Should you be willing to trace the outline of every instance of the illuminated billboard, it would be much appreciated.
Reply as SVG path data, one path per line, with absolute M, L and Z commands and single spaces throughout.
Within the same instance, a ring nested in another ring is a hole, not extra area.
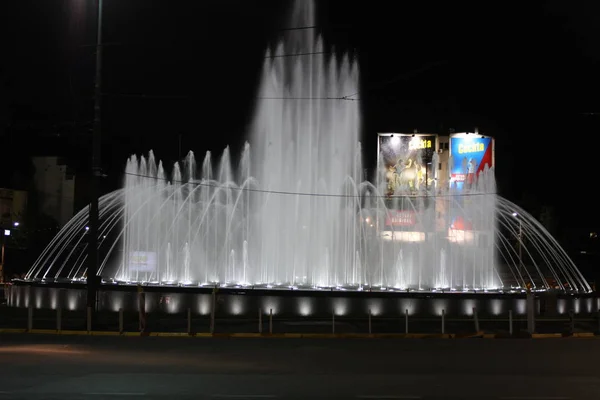
M 129 262 L 129 269 L 130 273 L 133 272 L 148 273 L 152 273 L 156 272 L 157 263 L 156 254 L 155 252 L 134 251 L 130 253 Z
M 472 184 L 479 173 L 484 170 L 485 166 L 493 167 L 494 159 L 494 143 L 493 138 L 477 134 L 461 133 L 450 136 L 450 184 L 455 185 L 459 188 Z
M 380 133 L 378 139 L 378 165 L 381 175 L 385 181 L 385 191 L 388 196 L 412 192 L 426 185 L 430 185 L 434 178 L 431 162 L 437 146 L 437 134 L 416 134 Z

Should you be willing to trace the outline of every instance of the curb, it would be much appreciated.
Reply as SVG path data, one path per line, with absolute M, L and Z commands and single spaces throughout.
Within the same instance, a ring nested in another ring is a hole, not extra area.
M 302 338 L 311 339 L 382 339 L 386 338 L 393 339 L 468 339 L 472 338 L 495 339 L 513 339 L 524 338 L 539 339 L 562 338 L 596 338 L 596 334 L 592 332 L 577 332 L 570 335 L 559 333 L 536 333 L 526 336 L 516 336 L 511 337 L 504 334 L 477 332 L 470 334 L 459 334 L 449 333 L 445 334 L 425 333 L 382 333 L 378 334 L 358 333 L 272 333 L 212 333 L 202 332 L 198 333 L 176 332 L 127 332 L 105 331 L 67 330 L 37 329 L 7 329 L 0 329 L 0 334 L 24 334 L 69 335 L 98 336 L 156 337 L 217 338 L 289 338 L 298 339 Z

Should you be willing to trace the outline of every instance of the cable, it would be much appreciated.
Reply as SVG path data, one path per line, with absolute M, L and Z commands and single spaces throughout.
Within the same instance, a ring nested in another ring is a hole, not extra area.
M 316 29 L 319 27 L 317 26 L 306 26 L 302 27 L 298 27 L 286 28 L 281 28 L 277 30 L 279 31 L 286 31 L 301 30 L 312 29 Z
M 274 55 L 263 57 L 266 59 L 276 58 L 287 57 L 291 57 L 302 56 L 313 55 L 332 54 L 332 52 L 328 52 L 322 51 L 321 52 L 317 52 L 299 53 L 290 54 Z
M 349 198 L 360 198 L 364 197 L 375 198 L 384 198 L 388 199 L 393 198 L 393 196 L 381 195 L 368 195 L 370 196 L 335 194 L 298 192 L 282 191 L 236 187 L 226 187 L 230 189 L 247 192 L 253 192 L 269 194 L 292 195 L 314 197 L 326 197 Z M 466 197 L 475 196 L 496 195 L 496 193 L 462 193 L 460 194 L 428 195 L 429 194 L 417 195 L 409 195 L 395 196 L 398 197 L 424 198 L 443 197 Z M 215 188 L 222 188 L 225 186 L 199 182 L 188 182 L 171 180 L 171 183 L 189 184 L 191 185 Z M 157 180 L 158 178 L 152 176 L 125 172 L 126 175 Z
M 138 98 L 157 99 L 190 99 L 194 97 L 190 95 L 160 95 L 154 94 L 132 93 L 106 93 L 102 93 L 103 96 L 126 97 Z M 345 97 L 257 97 L 254 99 L 271 100 L 332 100 L 355 101 L 360 101 L 360 99 L 351 98 Z
M 382 87 L 403 79 L 416 75 L 429 69 L 435 66 L 443 64 L 448 62 L 445 60 L 429 63 L 415 70 L 410 71 L 401 73 L 388 80 L 370 85 L 369 87 L 351 94 L 343 97 L 352 97 L 364 91 L 371 90 Z

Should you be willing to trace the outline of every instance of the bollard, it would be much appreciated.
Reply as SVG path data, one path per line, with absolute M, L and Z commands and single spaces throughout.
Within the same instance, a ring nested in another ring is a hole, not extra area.
M 262 313 L 260 307 L 258 310 L 258 331 L 261 335 L 262 333 Z
M 336 311 L 332 310 L 332 334 L 335 334 L 335 312 Z
M 371 311 L 369 308 L 368 315 L 368 333 L 371 334 L 372 332 L 372 321 L 371 323 L 372 315 Z
M 31 331 L 33 328 L 33 306 L 31 305 L 29 305 L 28 310 L 28 321 L 27 323 L 28 331 Z
M 120 308 L 118 312 L 119 318 L 119 333 L 123 333 L 124 329 L 124 323 L 123 308 Z
M 575 329 L 575 323 L 574 312 L 575 311 L 571 310 L 569 312 L 569 317 L 570 333 L 573 334 Z
M 210 325 L 210 333 L 213 334 L 215 329 L 215 315 L 216 309 L 215 311 L 216 303 L 216 285 L 213 289 L 212 293 L 211 304 Z
M 188 335 L 191 335 L 192 331 L 191 333 L 192 318 L 191 313 L 191 308 L 188 308 L 187 311 L 187 331 Z
M 408 327 L 408 319 L 409 315 L 408 313 L 408 309 L 405 309 L 405 332 L 407 335 L 409 330 Z
M 535 298 L 534 293 L 528 292 L 526 298 L 527 325 L 527 331 L 531 334 L 535 333 Z
M 441 333 L 444 334 L 445 334 L 445 311 L 446 310 L 442 309 L 441 318 Z
M 87 329 L 88 335 L 91 331 L 92 319 L 92 309 L 91 307 L 87 307 Z
M 273 328 L 272 321 L 272 309 L 270 309 L 269 314 L 269 334 L 272 334 L 272 326 Z
M 56 308 L 56 329 L 59 333 L 61 330 L 61 318 L 62 310 L 60 306 Z
M 478 317 L 477 312 L 477 311 L 476 307 L 473 307 L 473 314 L 475 327 L 475 331 L 477 334 L 480 330 Z
M 513 319 L 512 310 L 509 310 L 509 335 L 512 336 L 513 334 Z
M 143 289 L 140 284 L 140 286 L 138 286 L 138 313 L 139 331 L 143 333 L 146 329 L 146 321 L 145 292 L 143 292 Z

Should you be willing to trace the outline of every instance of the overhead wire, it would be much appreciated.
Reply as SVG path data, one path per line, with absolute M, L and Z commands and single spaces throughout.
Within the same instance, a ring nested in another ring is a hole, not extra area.
M 318 197 L 354 198 L 361 198 L 365 197 L 374 198 L 384 198 L 388 199 L 396 197 L 426 198 L 439 197 L 465 197 L 476 196 L 495 195 L 498 193 L 452 193 L 439 195 L 423 194 L 396 195 L 392 196 L 384 195 L 366 195 L 344 194 L 298 192 L 271 190 L 235 186 L 227 186 L 199 181 L 187 181 L 169 180 L 165 179 L 166 182 L 193 185 L 220 189 L 224 188 L 246 192 L 252 192 L 268 194 L 289 195 L 299 196 Z M 156 180 L 160 179 L 155 176 L 139 174 L 129 172 L 125 172 L 126 175 Z

